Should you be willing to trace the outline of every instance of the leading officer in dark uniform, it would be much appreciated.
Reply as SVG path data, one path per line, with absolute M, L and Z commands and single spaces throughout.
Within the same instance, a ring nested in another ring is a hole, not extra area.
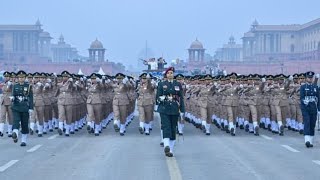
M 15 143 L 18 141 L 18 137 L 20 126 L 21 123 L 21 134 L 22 132 L 21 141 L 21 146 L 26 146 L 27 135 L 29 132 L 28 123 L 29 125 L 29 113 L 33 111 L 33 94 L 31 85 L 29 83 L 25 82 L 25 79 L 27 74 L 23 71 L 19 71 L 17 74 L 18 79 L 18 83 L 16 83 L 13 87 L 11 99 L 13 102 L 11 107 L 13 115 L 13 132 L 12 137 Z
M 183 98 L 183 92 L 182 85 L 174 79 L 174 68 L 170 67 L 165 71 L 165 75 L 168 79 L 161 83 L 160 82 L 157 90 L 156 99 L 158 107 L 158 111 L 161 115 L 161 124 L 163 132 L 163 136 L 164 150 L 166 156 L 171 157 L 173 156 L 173 148 L 175 143 L 176 137 L 176 133 L 177 123 L 179 115 L 183 115 L 185 108 Z
M 307 72 L 305 76 L 306 76 L 306 83 L 302 85 L 301 84 L 300 91 L 301 109 L 303 118 L 304 126 L 304 132 L 305 144 L 307 148 L 313 147 L 313 140 L 315 132 L 315 127 L 317 118 L 317 114 L 319 110 L 319 94 L 319 90 L 317 86 L 313 81 L 314 72 Z

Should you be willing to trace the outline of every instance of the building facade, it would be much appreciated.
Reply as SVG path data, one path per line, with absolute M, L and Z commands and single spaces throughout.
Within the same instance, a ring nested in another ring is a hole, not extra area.
M 53 39 L 48 32 L 44 31 L 41 24 L 38 19 L 35 24 L 31 25 L 0 25 L 0 62 L 13 63 L 28 63 L 51 62 L 67 62 L 71 59 L 78 57 L 77 50 L 69 45 L 65 43 L 63 37 L 60 37 L 58 44 L 52 44 L 51 41 Z
M 59 40 L 57 44 L 51 44 L 51 62 L 58 63 L 74 62 L 79 59 L 79 57 L 77 49 L 68 44 L 64 41 L 64 39 L 63 35 L 60 35 Z
M 242 61 L 242 45 L 240 44 L 236 44 L 235 39 L 232 35 L 229 39 L 229 40 L 228 44 L 224 44 L 222 48 L 217 49 L 216 53 L 215 51 L 215 57 L 214 55 L 215 60 L 224 61 Z
M 283 61 L 288 60 L 320 60 L 320 18 L 304 24 L 280 25 L 260 25 L 256 20 L 252 23 L 250 31 L 244 34 L 243 39 L 243 59 L 246 61 L 275 61 L 279 60 Z

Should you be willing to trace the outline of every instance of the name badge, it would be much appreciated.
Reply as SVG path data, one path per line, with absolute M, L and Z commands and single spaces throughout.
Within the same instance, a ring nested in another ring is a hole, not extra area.
M 180 91 L 180 87 L 179 86 L 175 86 L 175 90 L 178 91 Z
M 164 85 L 163 88 L 166 89 L 167 89 L 167 85 Z

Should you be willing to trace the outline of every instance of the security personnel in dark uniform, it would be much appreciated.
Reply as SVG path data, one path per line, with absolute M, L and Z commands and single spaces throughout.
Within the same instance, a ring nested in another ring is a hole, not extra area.
M 184 115 L 185 109 L 183 98 L 183 92 L 182 85 L 174 79 L 174 69 L 175 68 L 171 67 L 166 70 L 165 74 L 167 78 L 167 80 L 159 84 L 156 95 L 156 99 L 158 106 L 158 111 L 161 115 L 161 124 L 163 132 L 163 136 L 164 150 L 166 156 L 171 157 L 173 156 L 173 148 L 175 143 L 176 137 L 176 133 L 177 123 L 179 115 Z
M 315 127 L 317 118 L 317 114 L 319 110 L 318 106 L 320 101 L 319 96 L 319 90 L 317 86 L 313 81 L 314 72 L 307 72 L 306 75 L 306 83 L 300 86 L 300 93 L 301 109 L 303 118 L 304 126 L 304 132 L 305 144 L 307 148 L 312 147 L 313 147 L 313 139 L 315 132 Z
M 20 126 L 21 123 L 21 131 L 22 135 L 21 140 L 21 146 L 26 146 L 27 135 L 29 132 L 28 123 L 29 125 L 29 112 L 33 112 L 33 94 L 31 85 L 29 83 L 25 82 L 25 79 L 27 74 L 23 71 L 19 71 L 17 74 L 18 79 L 18 83 L 16 83 L 13 87 L 11 99 L 13 102 L 11 107 L 13 115 L 13 132 L 12 137 L 15 143 L 18 141 L 18 137 Z

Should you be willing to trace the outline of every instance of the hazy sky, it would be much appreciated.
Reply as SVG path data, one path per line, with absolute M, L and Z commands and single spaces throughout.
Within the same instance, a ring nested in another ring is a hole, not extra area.
M 91 42 L 97 38 L 102 41 L 104 46 L 107 50 L 106 58 L 112 61 L 121 61 L 125 64 L 135 65 L 140 51 L 145 47 L 146 40 L 157 57 L 162 55 L 169 60 L 177 58 L 183 59 L 187 58 L 187 49 L 193 40 L 197 38 L 203 43 L 208 53 L 213 55 L 215 50 L 227 42 L 230 35 L 234 35 L 237 42 L 241 42 L 241 38 L 244 32 L 248 31 L 253 20 L 257 19 L 260 24 L 298 24 L 307 22 L 320 17 L 319 9 L 320 5 L 320 0 L 197 0 L 75 0 L 0 0 L 0 24 L 34 24 L 39 17 L 44 30 L 50 32 L 56 43 L 60 33 L 64 35 L 65 41 L 76 47 L 82 55 L 88 56 L 87 50 Z

